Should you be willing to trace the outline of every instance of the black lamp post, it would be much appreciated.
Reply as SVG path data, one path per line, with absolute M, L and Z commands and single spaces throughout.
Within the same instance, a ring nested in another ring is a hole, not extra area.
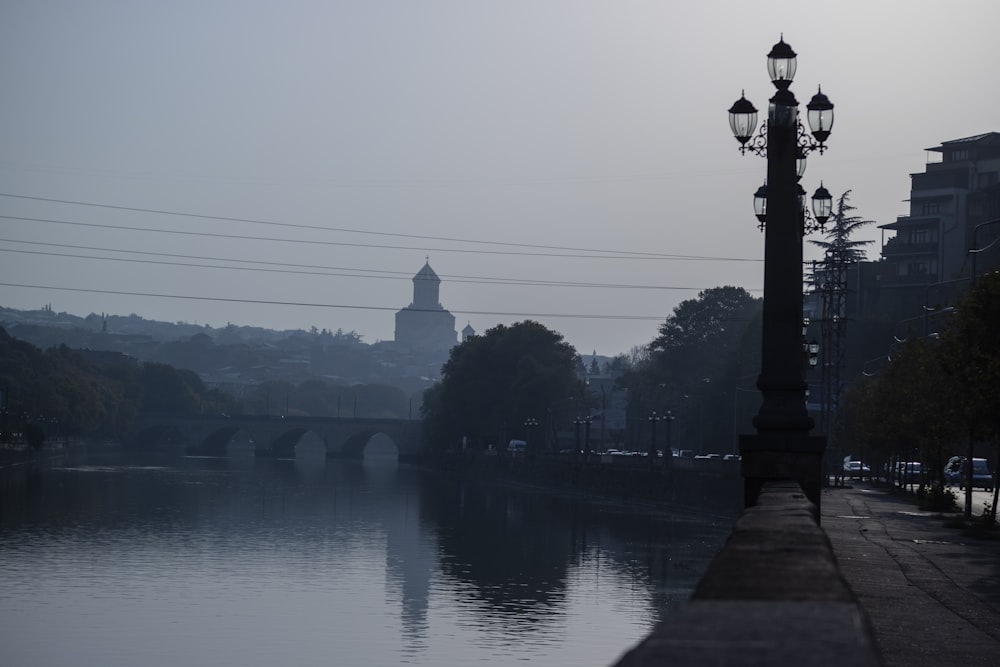
M 575 443 L 574 458 L 578 458 L 582 450 L 581 447 L 581 427 L 585 421 L 578 417 L 573 420 L 575 428 Z
M 800 123 L 797 101 L 789 88 L 796 71 L 796 53 L 781 39 L 767 56 L 767 68 L 776 92 L 769 102 L 768 117 L 756 136 L 757 110 L 743 95 L 729 110 L 729 123 L 743 154 L 748 150 L 767 159 L 766 187 L 760 188 L 754 198 L 755 212 L 765 233 L 762 363 L 757 383 L 763 402 L 753 421 L 757 434 L 740 436 L 746 506 L 754 505 L 763 483 L 770 479 L 791 479 L 799 482 L 809 499 L 819 506 L 825 438 L 808 435 L 814 424 L 806 409 L 804 371 L 802 361 L 802 236 L 827 221 L 833 202 L 822 185 L 813 196 L 813 218 L 804 210 L 804 193 L 797 182 L 804 171 L 804 159 L 812 151 L 823 153 L 833 122 L 833 105 L 820 90 L 807 105 L 811 138 Z
M 650 444 L 648 454 L 650 462 L 650 469 L 653 470 L 655 468 L 657 452 L 656 443 L 656 425 L 660 418 L 654 410 L 648 418 L 651 426 Z
M 664 451 L 664 468 L 667 469 L 672 465 L 672 422 L 675 420 L 671 410 L 667 410 L 666 414 L 662 418 L 666 425 L 666 445 Z
M 530 452 L 537 448 L 532 444 L 532 437 L 533 427 L 538 426 L 538 422 L 535 418 L 529 417 L 524 421 L 525 431 L 526 449 Z

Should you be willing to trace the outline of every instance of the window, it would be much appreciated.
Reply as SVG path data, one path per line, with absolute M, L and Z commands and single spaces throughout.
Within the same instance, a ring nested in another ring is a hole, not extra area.
M 998 182 L 998 172 L 987 172 L 978 174 L 977 185 L 979 189 L 984 189 L 996 185 Z
M 968 160 L 968 150 L 965 149 L 961 150 L 955 150 L 951 152 L 950 157 L 951 161 L 961 161 Z
M 915 276 L 922 276 L 933 273 L 934 267 L 931 262 L 923 261 L 915 261 L 913 262 L 908 262 L 904 267 L 900 267 L 902 275 Z
M 921 215 L 927 216 L 939 214 L 940 210 L 940 204 L 937 202 L 923 202 L 920 206 Z

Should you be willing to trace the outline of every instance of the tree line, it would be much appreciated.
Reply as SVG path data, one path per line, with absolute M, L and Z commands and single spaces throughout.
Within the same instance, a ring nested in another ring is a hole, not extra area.
M 964 455 L 978 444 L 982 456 L 984 443 L 1000 441 L 1000 338 L 1000 273 L 991 273 L 981 278 L 950 313 L 950 319 L 940 332 L 912 331 L 896 343 L 880 368 L 859 380 L 844 394 L 844 439 L 853 450 L 868 457 L 876 468 L 891 467 L 895 461 L 921 461 L 925 472 L 922 482 L 928 493 L 939 495 L 945 485 L 944 466 L 951 455 Z
M 240 388 L 209 386 L 195 372 L 156 362 L 140 362 L 125 354 L 74 349 L 62 344 L 44 350 L 11 336 L 0 327 L 0 443 L 24 443 L 38 448 L 52 437 L 122 439 L 131 433 L 133 423 L 140 414 L 254 414 L 398 418 L 416 416 L 420 407 L 399 388 L 377 384 L 342 386 L 311 378 L 299 384 L 274 380 Z
M 423 393 L 424 443 L 434 452 L 507 446 L 509 439 L 527 439 L 529 448 L 552 449 L 563 435 L 579 427 L 579 417 L 600 413 L 602 397 L 586 385 L 588 376 L 579 354 L 561 335 L 530 319 L 509 326 L 499 325 L 454 347 L 442 370 L 442 380 Z M 645 451 L 649 417 L 655 412 L 664 417 L 669 410 L 677 423 L 677 446 L 697 440 L 729 446 L 734 428 L 733 392 L 742 375 L 759 367 L 761 301 L 739 287 L 725 286 L 702 291 L 696 298 L 681 302 L 659 327 L 659 335 L 648 345 L 615 358 L 616 387 L 627 394 L 625 431 L 613 434 L 627 448 Z M 661 430 L 656 449 L 665 449 L 666 429 Z M 756 406 L 746 403 L 747 415 Z

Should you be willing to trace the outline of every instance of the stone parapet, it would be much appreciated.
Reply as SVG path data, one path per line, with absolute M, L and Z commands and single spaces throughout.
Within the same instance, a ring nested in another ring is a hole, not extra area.
M 868 619 L 840 573 L 828 538 L 819 526 L 816 506 L 810 502 L 796 483 L 771 482 L 763 485 L 756 505 L 745 510 L 737 522 L 727 542 L 711 564 L 682 613 L 667 620 L 617 662 L 615 667 L 650 667 L 654 665 L 854 665 L 875 667 L 882 664 Z

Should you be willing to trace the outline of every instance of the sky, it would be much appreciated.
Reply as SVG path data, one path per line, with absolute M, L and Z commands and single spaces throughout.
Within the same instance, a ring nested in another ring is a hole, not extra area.
M 412 301 L 412 278 L 427 260 L 441 278 L 441 305 L 478 331 L 531 318 L 559 332 L 583 354 L 615 355 L 649 343 L 677 304 L 713 287 L 735 284 L 761 296 L 764 240 L 752 211 L 752 194 L 765 178 L 765 160 L 738 152 L 725 113 L 742 92 L 762 111 L 772 93 L 765 56 L 782 35 L 799 56 L 793 91 L 803 107 L 820 85 L 837 109 L 828 152 L 810 156 L 802 184 L 810 193 L 822 182 L 836 197 L 850 189 L 855 214 L 883 225 L 906 213 L 911 173 L 923 172 L 929 146 L 1000 129 L 996 0 L 791 2 L 588 0 L 100 1 L 5 0 L 0 10 L 0 306 L 77 314 L 104 313 L 190 323 L 355 331 L 368 343 L 394 338 L 394 312 Z M 873 240 L 868 257 L 877 259 L 882 232 L 872 224 L 856 238 Z

